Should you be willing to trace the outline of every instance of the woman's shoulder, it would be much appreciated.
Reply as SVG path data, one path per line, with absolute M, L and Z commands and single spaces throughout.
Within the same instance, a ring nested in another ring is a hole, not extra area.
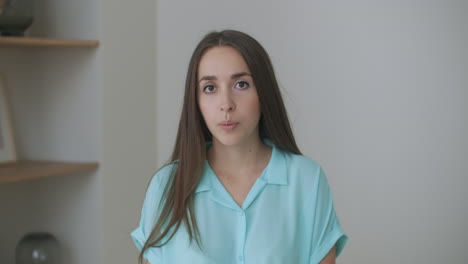
M 299 197 L 301 201 L 311 201 L 311 196 L 320 193 L 324 194 L 329 192 L 328 181 L 327 177 L 321 164 L 314 159 L 307 156 L 289 153 L 286 159 L 288 184 L 292 189 L 294 194 L 290 197 Z
M 307 171 L 305 172 L 317 171 L 321 169 L 321 165 L 316 160 L 304 155 L 300 154 L 296 154 L 289 152 L 283 152 L 287 163 L 288 168 L 294 170 Z
M 146 190 L 145 201 L 144 201 L 142 218 L 145 218 L 148 224 L 154 224 L 152 217 L 154 216 L 159 209 L 162 201 L 164 201 L 165 188 L 168 183 L 173 170 L 176 166 L 176 163 L 172 163 L 165 165 L 156 171 L 152 177 L 148 185 Z M 151 219 L 146 219 L 146 215 Z
M 322 167 L 320 163 L 314 159 L 304 155 L 291 153 L 292 152 L 283 152 L 284 159 L 286 168 L 285 171 L 289 180 L 288 181 L 299 188 L 309 186 L 309 187 L 314 185 L 325 175 L 323 171 Z
M 150 181 L 149 185 L 147 189 L 147 192 L 152 192 L 157 191 L 163 188 L 167 183 L 173 173 L 174 173 L 178 163 L 177 164 L 177 161 L 170 163 L 163 166 L 156 171 L 153 175 Z
M 272 141 L 268 139 L 264 139 L 267 144 L 273 147 L 274 155 L 274 162 L 276 163 L 283 164 L 289 171 L 294 170 L 308 171 L 308 172 L 312 171 L 316 171 L 320 168 L 320 164 L 315 160 L 311 158 L 301 154 L 296 154 L 289 151 L 285 148 L 280 145 L 281 144 L 276 144 L 272 143 Z
M 161 168 L 157 170 L 154 176 L 155 177 L 160 178 L 158 179 L 163 180 L 166 178 L 170 177 L 178 165 L 178 161 L 174 161 L 161 167 Z

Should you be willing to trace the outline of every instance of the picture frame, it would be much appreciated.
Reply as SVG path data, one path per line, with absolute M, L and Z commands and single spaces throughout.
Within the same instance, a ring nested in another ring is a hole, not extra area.
M 10 112 L 6 79 L 4 74 L 0 72 L 0 165 L 12 163 L 16 163 L 17 159 L 16 146 L 14 140 L 14 131 L 12 126 Z
M 5 3 L 6 0 L 0 0 L 0 17 L 3 13 L 3 10 Z
M 3 13 L 3 11 L 6 0 L 0 0 L 0 17 Z

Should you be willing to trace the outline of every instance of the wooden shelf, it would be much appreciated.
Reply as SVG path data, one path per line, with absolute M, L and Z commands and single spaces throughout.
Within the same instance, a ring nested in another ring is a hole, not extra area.
M 95 40 L 70 40 L 58 39 L 42 38 L 20 37 L 0 37 L 0 47 L 76 47 L 91 48 L 99 46 L 99 41 Z
M 87 171 L 93 170 L 98 168 L 98 163 L 57 162 L 41 161 L 20 161 L 16 163 L 6 164 L 0 165 L 0 184 L 21 181 L 47 177 L 78 172 Z

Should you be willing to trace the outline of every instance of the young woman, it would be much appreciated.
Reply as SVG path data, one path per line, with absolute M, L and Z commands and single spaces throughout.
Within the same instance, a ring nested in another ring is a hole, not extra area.
M 256 40 L 244 33 L 231 30 L 209 33 L 200 42 L 192 55 L 186 80 L 184 102 L 174 149 L 170 163 L 159 170 L 153 177 L 148 187 L 139 226 L 131 235 L 140 252 L 139 261 L 154 264 L 170 263 L 213 264 L 247 263 L 258 264 L 335 263 L 335 258 L 340 254 L 348 239 L 342 230 L 334 209 L 331 192 L 325 174 L 319 164 L 301 154 L 296 144 L 270 60 L 266 52 Z

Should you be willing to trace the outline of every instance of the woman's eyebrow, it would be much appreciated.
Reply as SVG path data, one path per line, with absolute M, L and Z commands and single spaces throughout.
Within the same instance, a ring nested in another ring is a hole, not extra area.
M 242 72 L 238 73 L 231 75 L 231 79 L 235 79 L 246 75 L 251 76 L 248 72 Z
M 236 73 L 231 75 L 231 79 L 235 79 L 243 76 L 251 76 L 250 73 L 246 72 L 239 72 L 241 73 Z M 202 81 L 207 80 L 217 80 L 217 77 L 215 76 L 202 76 L 204 77 L 200 78 L 199 83 Z

